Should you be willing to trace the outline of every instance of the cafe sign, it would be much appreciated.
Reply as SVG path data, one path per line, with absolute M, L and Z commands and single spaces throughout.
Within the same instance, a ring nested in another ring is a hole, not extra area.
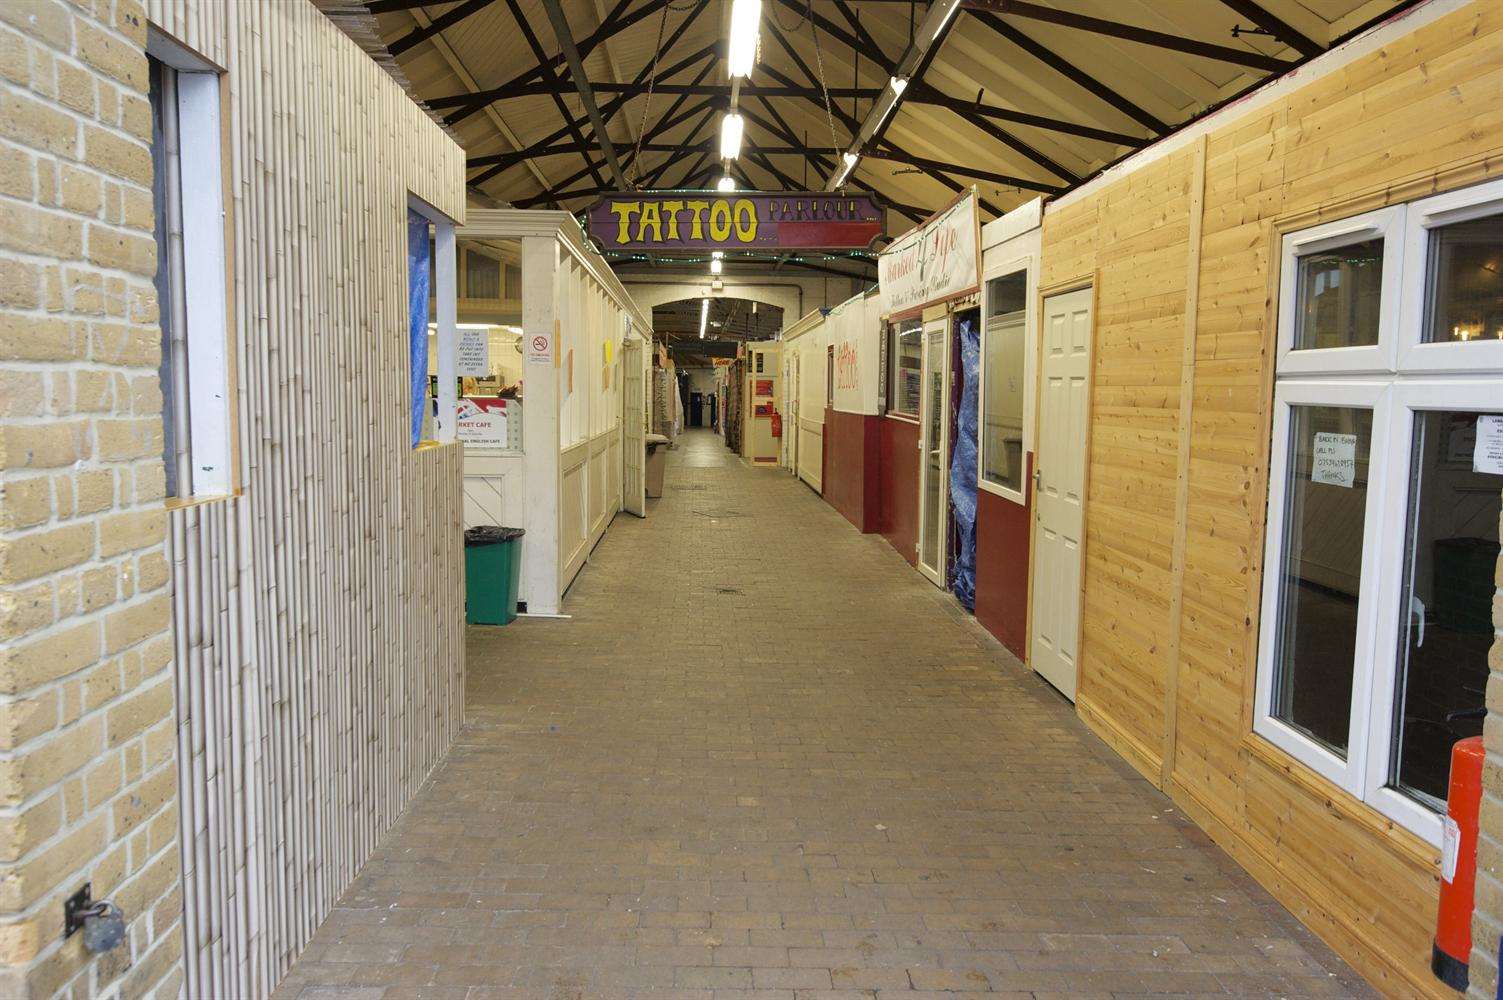
M 976 196 L 973 189 L 922 224 L 897 239 L 878 256 L 879 291 L 882 314 L 904 313 L 975 291 L 980 285 L 979 231 Z
M 607 195 L 589 209 L 587 220 L 588 235 L 603 249 L 637 251 L 718 250 L 797 250 L 801 249 L 868 250 L 885 229 L 884 210 L 871 195 L 843 195 L 821 192 L 764 193 L 754 192 L 626 192 Z

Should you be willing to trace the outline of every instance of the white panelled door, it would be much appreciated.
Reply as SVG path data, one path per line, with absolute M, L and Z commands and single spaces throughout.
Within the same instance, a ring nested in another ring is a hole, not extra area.
M 1034 567 L 1030 656 L 1032 668 L 1073 702 L 1075 697 L 1081 594 L 1081 560 L 1084 523 L 1083 515 L 1093 290 L 1088 288 L 1049 297 L 1044 302 L 1037 461 L 1035 471 Z
M 623 385 L 623 412 L 622 416 L 623 444 L 622 508 L 628 512 L 643 518 L 646 514 L 645 499 L 645 432 L 647 417 L 646 375 L 645 356 L 642 340 L 628 337 L 623 343 L 621 362 Z

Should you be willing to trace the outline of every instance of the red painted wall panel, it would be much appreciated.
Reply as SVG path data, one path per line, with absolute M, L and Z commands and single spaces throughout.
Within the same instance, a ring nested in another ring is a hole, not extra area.
M 912 564 L 916 564 L 916 544 L 918 520 L 919 424 L 883 416 L 878 418 L 878 529 L 904 558 Z
M 822 491 L 825 499 L 863 533 L 877 531 L 880 506 L 878 469 L 879 461 L 878 416 L 846 413 L 827 408 L 825 412 Z
M 1030 547 L 1031 508 L 984 490 L 978 490 L 976 541 L 976 575 L 975 616 L 984 627 L 1018 657 L 1026 661 L 1027 644 L 1026 625 Z M 1031 475 L 1032 454 L 1027 457 L 1027 474 Z

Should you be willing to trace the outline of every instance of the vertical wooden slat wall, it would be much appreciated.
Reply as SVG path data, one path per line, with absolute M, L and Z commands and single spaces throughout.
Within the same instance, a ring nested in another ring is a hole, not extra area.
M 408 433 L 406 218 L 408 193 L 463 221 L 463 154 L 366 55 L 308 2 L 234 3 L 223 0 L 148 0 L 151 24 L 225 70 L 234 335 L 237 367 L 239 494 L 171 511 L 187 996 L 266 997 L 452 741 L 462 721 L 463 672 L 462 454 L 458 446 L 410 448 Z

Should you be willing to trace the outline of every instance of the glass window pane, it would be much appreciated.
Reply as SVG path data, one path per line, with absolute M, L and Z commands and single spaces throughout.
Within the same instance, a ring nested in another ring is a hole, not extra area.
M 1451 747 L 1459 739 L 1482 733 L 1481 719 L 1447 722 L 1448 713 L 1482 707 L 1488 674 L 1487 655 L 1493 639 L 1492 609 L 1499 544 L 1500 507 L 1503 503 L 1503 476 L 1472 470 L 1479 414 L 1460 412 L 1428 412 L 1415 414 L 1404 565 L 1390 784 L 1438 811 L 1445 807 Z
M 1379 317 L 1384 248 L 1383 238 L 1377 238 L 1347 246 L 1298 257 L 1298 308 L 1293 348 L 1297 350 L 1377 345 L 1379 336 Z
M 1424 329 L 1426 342 L 1464 343 L 1503 339 L 1503 249 L 1503 216 L 1494 216 L 1437 228 L 1430 233 L 1428 314 Z
M 1015 490 L 1022 490 L 1025 332 L 1026 302 L 1026 270 L 988 280 L 986 293 L 987 313 L 983 374 L 985 379 L 985 417 L 981 438 L 982 475 L 986 481 Z
M 917 319 L 894 326 L 891 333 L 889 403 L 890 412 L 901 414 L 917 418 L 921 391 L 921 324 Z
M 1288 475 L 1283 523 L 1284 541 L 1279 567 L 1278 623 L 1274 663 L 1272 715 L 1345 758 L 1348 746 L 1367 489 L 1372 410 L 1329 406 L 1297 406 L 1291 408 Z

